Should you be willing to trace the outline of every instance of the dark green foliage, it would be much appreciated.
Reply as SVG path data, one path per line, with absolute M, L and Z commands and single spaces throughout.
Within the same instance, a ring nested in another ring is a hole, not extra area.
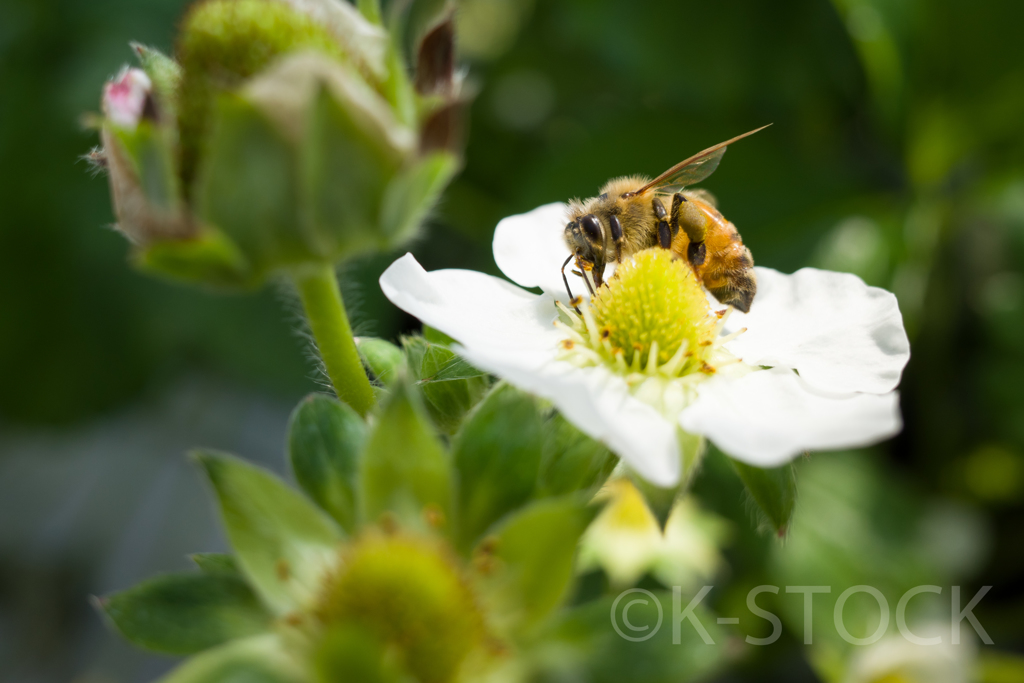
M 358 511 L 357 494 L 357 479 L 359 467 L 359 455 L 365 440 L 367 424 L 350 406 L 326 395 L 314 394 L 303 400 L 293 413 L 289 427 L 288 446 L 289 459 L 297 482 L 320 507 L 330 513 L 349 534 L 355 531 Z
M 731 460 L 733 467 L 743 482 L 750 497 L 762 526 L 769 528 L 780 538 L 786 535 L 789 523 L 794 511 L 797 491 L 796 471 L 794 465 L 786 465 L 776 468 L 761 468 L 751 466 L 739 461 Z
M 180 655 L 195 653 L 231 640 L 267 631 L 273 619 L 241 576 L 218 572 L 166 575 L 149 580 L 130 589 L 99 600 L 100 607 L 124 637 L 136 645 L 157 652 Z
M 543 446 L 544 425 L 535 399 L 510 385 L 498 384 L 475 409 L 454 439 L 453 446 L 454 463 L 459 475 L 459 500 L 460 520 L 458 543 L 464 547 L 470 545 L 497 519 L 526 502 L 535 491 Z
M 552 412 L 544 425 L 540 466 L 537 492 L 539 496 L 559 495 L 576 491 L 593 492 L 603 484 L 618 462 L 618 458 L 602 444 L 582 433 L 557 412 Z
M 489 380 L 486 374 L 474 368 L 444 345 L 449 340 L 435 331 L 432 335 L 442 343 L 428 341 L 426 337 L 409 337 L 402 339 L 408 366 L 417 380 L 431 416 L 439 431 L 450 435 L 456 431 L 469 410 L 480 400 L 489 385 Z
M 360 466 L 362 519 L 374 523 L 385 513 L 397 515 L 400 520 L 415 527 L 425 523 L 425 514 L 432 510 L 440 515 L 440 521 L 446 523 L 451 514 L 452 482 L 450 459 L 438 439 L 419 402 L 419 397 L 406 382 L 397 382 L 381 409 L 375 426 L 368 435 Z
M 202 572 L 212 574 L 218 574 L 239 575 L 239 570 L 234 557 L 230 554 L 214 553 L 197 553 L 190 555 L 190 558 Z

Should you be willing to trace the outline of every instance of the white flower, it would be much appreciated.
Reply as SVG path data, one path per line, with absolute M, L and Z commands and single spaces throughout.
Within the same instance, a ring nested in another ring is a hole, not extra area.
M 792 275 L 757 267 L 758 292 L 749 313 L 715 314 L 707 304 L 698 304 L 687 287 L 699 290 L 685 264 L 669 269 L 662 262 L 619 267 L 622 274 L 632 270 L 644 304 L 633 307 L 644 314 L 605 322 L 593 318 L 602 312 L 599 304 L 624 276 L 612 278 L 581 319 L 555 300 L 567 300 L 559 270 L 569 253 L 562 240 L 566 212 L 564 204 L 551 204 L 500 221 L 494 236 L 494 257 L 500 269 L 520 286 L 541 288 L 542 294 L 533 294 L 496 277 L 468 270 L 425 271 L 409 253 L 395 262 L 379 280 L 391 302 L 458 341 L 457 351 L 470 362 L 552 402 L 576 427 L 605 443 L 642 476 L 658 486 L 675 486 L 684 471 L 680 448 L 686 433 L 705 436 L 733 458 L 761 467 L 779 466 L 804 452 L 865 446 L 896 434 L 902 428 L 895 388 L 909 356 L 909 345 L 895 297 L 848 274 L 805 268 Z M 628 326 L 627 338 L 658 341 L 676 334 L 675 349 L 632 345 L 607 343 L 608 329 Z M 703 305 L 708 315 L 700 320 L 684 320 L 675 310 L 695 311 Z M 629 304 L 632 290 L 621 289 L 614 300 Z M 606 317 L 625 309 L 604 307 Z M 653 267 L 672 272 L 663 279 Z

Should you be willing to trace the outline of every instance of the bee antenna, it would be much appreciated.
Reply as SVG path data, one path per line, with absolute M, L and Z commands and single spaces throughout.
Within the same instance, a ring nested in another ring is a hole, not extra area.
M 561 271 L 562 276 L 570 302 L 572 302 L 575 298 L 572 293 L 568 282 L 567 277 L 564 271 L 569 262 L 573 259 L 573 255 L 571 253 L 565 261 L 562 266 Z M 582 314 L 578 306 L 573 306 L 577 314 Z

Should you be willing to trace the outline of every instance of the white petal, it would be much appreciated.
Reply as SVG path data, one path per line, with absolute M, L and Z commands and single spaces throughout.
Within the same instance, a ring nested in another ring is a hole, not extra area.
M 796 368 L 806 382 L 824 391 L 886 393 L 896 387 L 910 354 L 909 343 L 895 296 L 888 291 L 867 285 L 856 275 L 806 268 L 788 276 L 772 269 L 757 267 L 757 292 L 749 314 L 733 311 L 728 321 L 726 333 L 746 327 L 747 331 L 728 344 L 728 348 L 748 364 Z
M 426 272 L 411 254 L 406 254 L 391 265 L 381 276 L 380 285 L 385 295 L 397 306 L 470 348 L 482 347 L 521 355 L 542 352 L 543 357 L 553 356 L 562 335 L 552 326 L 558 312 L 550 298 L 529 293 L 499 278 L 474 271 L 453 269 Z
M 563 336 L 552 324 L 556 313 L 550 297 L 528 293 L 498 278 L 467 270 L 425 271 L 410 253 L 393 263 L 379 279 L 384 294 L 399 307 L 460 342 L 457 352 L 478 368 L 496 374 L 517 387 L 552 401 L 569 421 L 591 437 L 600 440 L 648 480 L 660 486 L 671 486 L 678 482 L 681 468 L 675 425 L 650 406 L 630 395 L 625 380 L 602 367 L 582 369 L 555 359 Z
M 750 373 L 740 378 L 717 377 L 698 385 L 698 398 L 680 414 L 680 424 L 684 430 L 706 436 L 724 452 L 737 459 L 760 467 L 772 467 L 785 463 L 805 451 L 830 450 L 870 445 L 898 433 L 902 426 L 897 392 L 878 394 L 825 394 L 814 390 L 791 370 L 779 368 Z
M 493 252 L 496 264 L 507 277 L 525 287 L 538 287 L 558 300 L 564 301 L 568 300 L 561 274 L 561 268 L 570 252 L 564 241 L 563 235 L 567 220 L 567 206 L 563 203 L 553 203 L 544 205 L 524 214 L 514 215 L 501 220 L 495 230 L 493 241 Z M 583 295 L 586 288 L 582 280 L 569 272 L 572 264 L 565 270 L 574 295 Z
M 473 365 L 498 375 L 519 388 L 552 401 L 565 418 L 590 437 L 601 441 L 648 481 L 662 487 L 671 487 L 678 483 L 682 471 L 675 425 L 652 407 L 630 395 L 625 380 L 603 367 L 578 368 L 566 362 L 551 360 L 537 365 L 526 355 L 496 353 L 489 349 L 464 347 L 457 350 Z

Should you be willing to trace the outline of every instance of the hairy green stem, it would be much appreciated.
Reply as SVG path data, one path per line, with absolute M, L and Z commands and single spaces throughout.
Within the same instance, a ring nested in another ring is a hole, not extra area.
M 306 266 L 296 271 L 294 277 L 312 333 L 329 378 L 339 398 L 347 403 L 361 415 L 366 415 L 374 404 L 374 393 L 357 351 L 338 285 L 333 266 L 328 264 Z

